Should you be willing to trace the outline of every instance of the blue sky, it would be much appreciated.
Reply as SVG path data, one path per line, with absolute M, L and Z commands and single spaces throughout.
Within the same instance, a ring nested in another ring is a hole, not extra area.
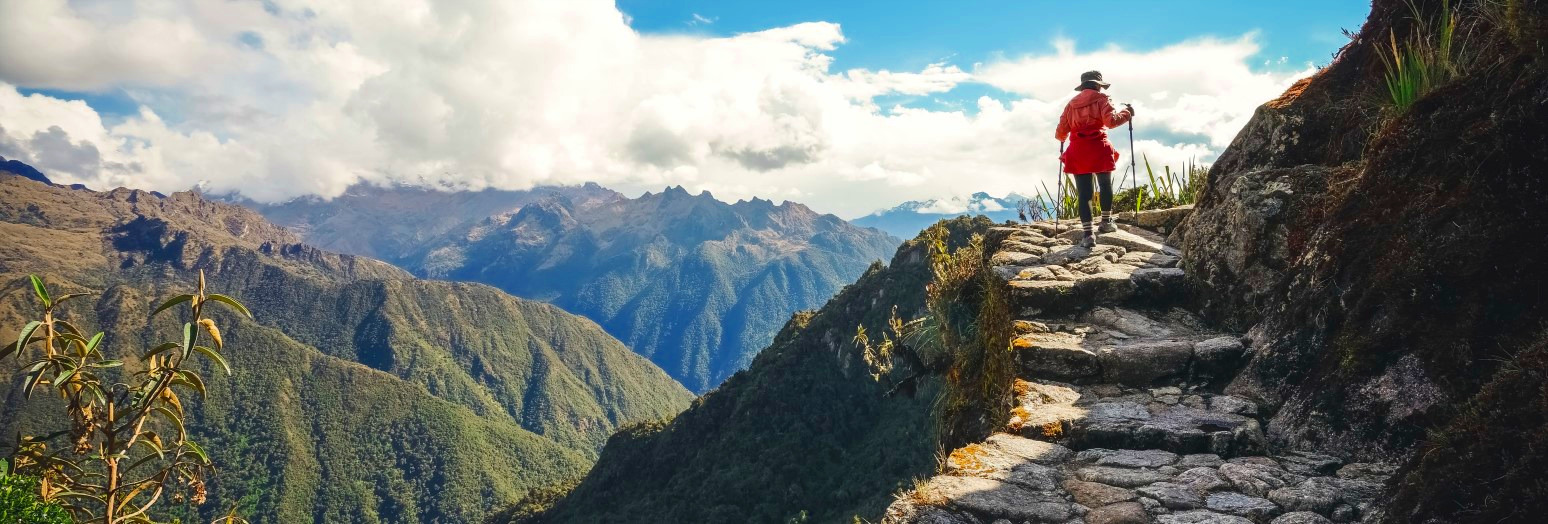
M 1161 165 L 1213 160 L 1260 105 L 1326 63 L 1363 21 L 1370 4 L 1360 1 L 1239 2 L 1187 0 L 1164 2 L 1012 2 L 605 0 L 402 0 L 395 9 L 380 9 L 377 0 L 271 3 L 254 0 L 119 0 L 110 5 L 93 2 L 0 2 L 0 42 L 51 41 L 51 46 L 0 45 L 0 154 L 33 164 L 61 181 L 173 191 L 195 186 L 271 202 L 306 195 L 333 196 L 355 183 L 402 183 L 469 189 L 597 182 L 632 195 L 677 184 L 730 201 L 755 197 L 804 203 L 849 218 L 909 200 L 1030 191 L 1056 180 L 1057 148 L 1050 131 L 1081 70 L 1104 69 L 1115 100 L 1138 106 L 1134 149 Z M 1126 132 L 1114 143 L 1128 152 Z
M 648 33 L 728 35 L 811 21 L 840 23 L 847 40 L 833 62 L 836 69 L 857 68 L 915 70 L 946 59 L 962 65 L 983 62 L 1001 56 L 1048 51 L 1055 37 L 1075 38 L 1083 47 L 1113 44 L 1132 49 L 1148 49 L 1202 36 L 1232 38 L 1256 31 L 1264 44 L 1259 59 L 1273 62 L 1286 57 L 1290 68 L 1310 62 L 1323 66 L 1347 39 L 1341 29 L 1358 30 L 1370 10 L 1368 0 L 1300 0 L 1292 2 L 1201 0 L 1082 2 L 966 0 L 953 2 L 792 0 L 773 2 L 731 2 L 707 0 L 618 0 L 618 8 L 631 17 L 634 29 Z M 695 14 L 711 22 L 695 20 Z

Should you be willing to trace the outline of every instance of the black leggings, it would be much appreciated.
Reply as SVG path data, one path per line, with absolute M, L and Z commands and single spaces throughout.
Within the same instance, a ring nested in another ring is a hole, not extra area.
M 1100 187 L 1100 204 L 1104 212 L 1111 212 L 1113 197 L 1111 177 L 1111 172 L 1073 175 L 1078 193 L 1078 209 L 1083 224 L 1090 224 L 1092 220 L 1092 211 L 1091 202 L 1093 195 L 1093 186 L 1092 179 L 1094 174 Z

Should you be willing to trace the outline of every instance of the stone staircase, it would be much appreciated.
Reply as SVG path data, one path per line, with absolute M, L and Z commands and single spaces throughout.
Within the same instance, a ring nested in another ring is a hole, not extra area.
M 1188 294 L 1177 251 L 1147 226 L 1159 229 L 1160 217 L 1140 213 L 1088 249 L 1073 244 L 1080 232 L 1069 224 L 1038 223 L 990 230 L 993 271 L 1007 283 L 1017 317 L 1013 345 L 1021 378 L 1015 382 L 1017 404 L 1002 433 L 950 452 L 941 474 L 900 495 L 887 511 L 887 523 L 970 524 L 1076 523 L 1099 524 L 1298 524 L 1371 521 L 1379 517 L 1375 504 L 1392 469 L 1382 464 L 1346 463 L 1335 457 L 1306 452 L 1270 449 L 1264 436 L 1261 407 L 1251 400 L 1220 393 L 1245 358 L 1239 336 L 1209 330 L 1195 315 L 1181 308 Z

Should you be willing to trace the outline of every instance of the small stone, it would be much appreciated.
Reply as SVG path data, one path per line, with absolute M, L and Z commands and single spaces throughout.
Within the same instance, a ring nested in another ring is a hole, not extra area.
M 1200 494 L 1187 485 L 1170 482 L 1159 482 L 1147 486 L 1141 487 L 1136 490 L 1139 494 L 1156 500 L 1169 509 L 1178 510 L 1196 509 L 1204 507 L 1205 503 Z
M 1120 502 L 1133 501 L 1137 496 L 1133 490 L 1097 483 L 1071 479 L 1063 482 L 1063 487 L 1074 499 L 1077 503 L 1089 507 L 1099 507 Z
M 1000 248 L 1002 252 L 1009 251 L 1020 252 L 1035 255 L 1041 255 L 1047 252 L 1047 247 L 1033 243 L 1016 240 L 1012 240 L 1002 244 Z
M 1110 255 L 1114 256 L 1113 260 L 1116 260 L 1127 252 L 1127 250 L 1121 246 L 1100 244 L 1090 250 L 1093 255 L 1104 256 Z
M 1057 274 L 1048 266 L 1039 265 L 1030 267 L 1010 266 L 997 266 L 996 269 L 1000 267 L 1009 267 L 1018 268 L 1019 270 L 1012 278 L 1018 280 L 1054 280 L 1058 279 Z
M 1207 405 L 1203 397 L 1199 395 L 1187 395 L 1181 398 L 1180 403 L 1186 406 L 1196 409 L 1206 409 Z
M 1230 336 L 1222 336 L 1201 341 L 1194 345 L 1194 372 L 1199 375 L 1210 377 L 1224 376 L 1236 368 L 1244 352 L 1244 347 L 1239 338 Z
M 1047 325 L 1041 322 L 1025 320 L 1015 320 L 1013 323 L 1013 328 L 1015 332 L 1020 334 L 1043 333 L 1047 333 L 1049 330 Z
M 1076 477 L 1081 480 L 1129 488 L 1141 486 L 1157 482 L 1169 480 L 1171 477 L 1162 473 L 1150 470 L 1094 466 L 1081 469 L 1076 472 Z
M 1326 480 L 1313 478 L 1305 481 L 1296 486 L 1274 489 L 1268 494 L 1268 499 L 1281 506 L 1287 511 L 1296 512 L 1312 512 L 1324 514 L 1329 514 L 1339 501 L 1339 494 L 1335 486 Z
M 1280 508 L 1269 500 L 1233 492 L 1210 493 L 1206 499 L 1206 504 L 1210 510 L 1244 517 L 1257 521 L 1266 521 L 1280 512 Z
M 943 508 L 933 507 L 926 507 L 921 509 L 910 519 L 904 520 L 913 524 L 981 524 L 979 520 L 970 516 L 955 514 Z
M 1257 464 L 1228 463 L 1221 466 L 1218 471 L 1227 480 L 1240 492 L 1257 497 L 1265 496 L 1272 490 L 1284 487 L 1288 482 L 1284 471 Z
M 1217 513 L 1205 510 L 1193 510 L 1184 512 L 1179 512 L 1157 517 L 1157 524 L 1254 524 L 1251 520 L 1242 517 Z
M 1171 396 L 1181 395 L 1183 391 L 1179 388 L 1174 386 L 1170 386 L 1164 387 L 1149 389 L 1151 395 L 1156 396 L 1173 395 Z
M 1007 519 L 997 519 L 991 524 L 1014 524 L 1013 522 Z
M 1104 347 L 1097 352 L 1102 368 L 1102 377 L 1106 381 L 1128 385 L 1147 386 L 1159 379 L 1170 376 L 1176 376 L 1186 372 L 1191 353 L 1192 344 L 1184 341 L 1156 341 Z
M 1259 407 L 1256 403 L 1249 400 L 1234 396 L 1226 395 L 1211 397 L 1208 402 L 1210 410 L 1223 413 L 1227 413 L 1252 417 L 1259 415 Z
M 1342 523 L 1353 522 L 1359 518 L 1359 512 L 1354 506 L 1347 504 L 1340 504 L 1333 509 L 1330 516 L 1334 522 Z
M 1248 464 L 1261 466 L 1278 469 L 1282 469 L 1276 460 L 1264 456 L 1243 456 L 1230 458 L 1226 461 L 1230 463 L 1242 465 Z
M 1091 386 L 1090 390 L 1094 394 L 1100 397 L 1112 397 L 1122 395 L 1122 389 L 1120 386 L 1113 384 L 1101 384 L 1099 385 Z
M 1156 402 L 1167 405 L 1176 405 L 1180 402 L 1180 398 L 1176 395 L 1164 395 L 1155 397 Z
M 1296 451 L 1277 457 L 1277 461 L 1288 471 L 1301 475 L 1310 476 L 1324 476 L 1333 475 L 1339 468 L 1342 463 L 1338 458 L 1326 455 Z
M 1191 454 L 1183 456 L 1177 465 L 1183 468 L 1205 467 L 1214 468 L 1218 467 L 1224 463 L 1220 456 L 1213 454 L 1205 453 L 1203 454 Z
M 1081 260 L 1091 255 L 1091 249 L 1076 245 L 1069 245 L 1067 246 L 1062 246 L 1051 249 L 1041 257 L 1042 263 L 1050 265 L 1062 265 Z
M 1304 511 L 1297 511 L 1282 515 L 1274 519 L 1270 524 L 1332 524 L 1332 521 L 1316 513 Z
M 1202 493 L 1225 490 L 1231 488 L 1232 484 L 1225 479 L 1214 469 L 1207 467 L 1195 467 L 1179 474 L 1174 481 L 1178 483 L 1185 484 L 1195 491 Z
M 1086 524 L 1149 524 L 1150 518 L 1141 504 L 1133 502 L 1122 502 L 1092 509 L 1084 517 Z
M 1082 347 L 1080 335 L 1058 332 L 1024 334 L 1013 340 L 1012 345 L 1017 350 L 1016 359 L 1022 373 L 1029 378 L 1043 378 L 1059 380 L 1074 380 L 1097 375 L 1102 370 L 1098 355 Z
M 1155 468 L 1172 464 L 1177 462 L 1179 458 L 1177 454 L 1161 450 L 1119 450 L 1100 458 L 1095 462 L 1099 466 L 1112 466 L 1134 468 Z
M 990 264 L 1001 266 L 1025 266 L 1039 263 L 1040 257 L 1037 255 L 1015 251 L 1001 251 L 994 254 L 990 259 Z
M 1005 518 L 1018 521 L 1029 520 L 1041 522 L 1062 522 L 1071 516 L 1071 504 L 1059 495 L 1031 490 L 1017 485 L 976 477 L 940 476 L 931 480 L 928 487 L 934 494 L 946 500 L 951 507 L 993 518 Z
M 1132 280 L 1130 274 L 1121 272 L 1103 272 L 1079 277 L 1075 282 L 1073 293 L 1092 304 L 1117 304 L 1126 301 L 1136 293 L 1136 285 Z
M 1144 508 L 1147 513 L 1156 514 L 1168 512 L 1164 505 L 1159 501 L 1148 497 L 1141 497 L 1137 500 Z
M 1395 472 L 1395 467 L 1377 463 L 1357 463 L 1348 464 L 1338 469 L 1336 475 L 1340 478 L 1383 482 Z
M 1073 455 L 1073 451 L 1061 445 L 1039 441 L 1002 433 L 996 433 L 984 441 L 990 447 L 1031 462 L 1049 466 L 1063 463 Z
M 1092 464 L 1117 452 L 1115 450 L 1103 448 L 1092 448 L 1077 452 L 1074 457 L 1073 461 L 1086 464 Z

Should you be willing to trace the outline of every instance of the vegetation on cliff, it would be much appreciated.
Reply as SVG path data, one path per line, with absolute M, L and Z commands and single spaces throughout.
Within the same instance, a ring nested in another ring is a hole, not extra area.
M 973 428 L 985 409 L 966 409 L 972 394 L 957 395 L 944 412 L 941 408 L 952 386 L 947 372 L 959 373 L 963 383 L 986 372 L 966 355 L 919 356 L 920 348 L 899 348 L 882 377 L 866 361 L 864 348 L 854 340 L 858 326 L 871 333 L 888 333 L 894 317 L 908 322 L 931 314 L 926 288 L 942 293 L 961 291 L 953 307 L 963 309 L 946 324 L 969 352 L 976 351 L 977 329 L 969 327 L 983 297 L 973 295 L 982 251 L 962 250 L 991 225 L 986 219 L 957 218 L 900 247 L 890 266 L 875 265 L 816 312 L 798 313 L 753 363 L 670 422 L 629 427 L 611 437 L 595 469 L 537 522 L 655 521 L 662 522 L 725 522 L 848 521 L 856 515 L 875 520 L 897 491 L 911 486 L 914 479 L 935 472 L 944 427 Z M 931 287 L 937 270 L 962 269 L 952 285 Z M 946 413 L 959 413 L 961 420 L 941 417 Z M 959 253 L 958 263 L 942 253 Z

